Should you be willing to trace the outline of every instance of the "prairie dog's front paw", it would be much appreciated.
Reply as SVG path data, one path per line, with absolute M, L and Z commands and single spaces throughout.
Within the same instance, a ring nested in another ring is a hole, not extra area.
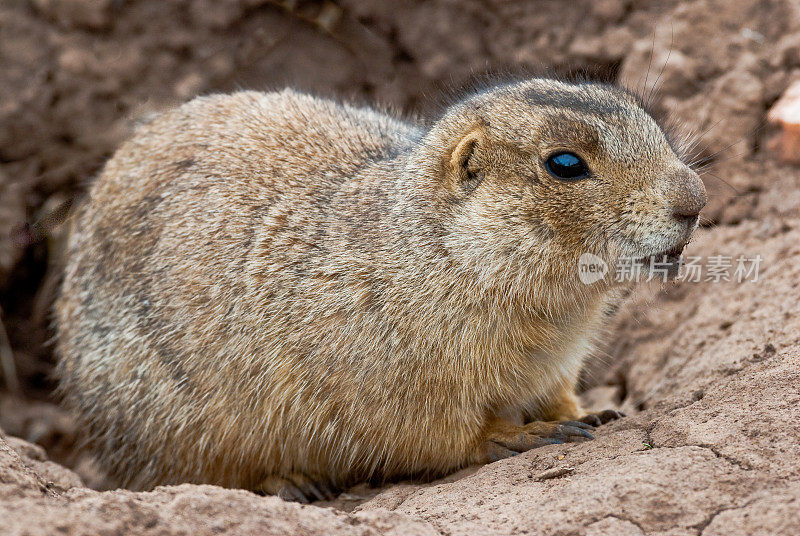
M 579 421 L 548 422 L 536 421 L 521 426 L 506 424 L 492 427 L 485 438 L 479 445 L 473 458 L 475 463 L 488 463 L 512 456 L 539 447 L 551 444 L 559 444 L 569 442 L 581 442 L 594 439 L 590 431 L 594 429 L 593 425 Z

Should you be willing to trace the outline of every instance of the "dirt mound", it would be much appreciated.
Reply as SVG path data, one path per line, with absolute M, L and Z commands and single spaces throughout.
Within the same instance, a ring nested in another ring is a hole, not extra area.
M 17 439 L 10 444 L 0 436 L 0 511 L 3 521 L 3 534 L 50 535 L 58 533 L 91 535 L 108 533 L 143 534 L 211 534 L 232 533 L 245 535 L 336 534 L 365 536 L 413 534 L 438 534 L 429 525 L 401 514 L 380 509 L 352 514 L 314 507 L 305 507 L 273 497 L 260 497 L 249 492 L 206 486 L 185 485 L 158 489 L 147 493 L 137 493 L 121 490 L 102 493 L 83 488 L 77 475 L 50 462 L 42 462 L 42 450 Z
M 772 133 L 765 125 L 766 112 L 791 82 L 800 79 L 800 9 L 792 0 L 692 1 L 603 0 L 571 2 L 431 1 L 397 2 L 225 0 L 221 1 L 5 0 L 0 7 L 0 312 L 14 358 L 0 351 L 4 389 L 0 389 L 0 425 L 8 435 L 0 440 L 0 517 L 4 533 L 92 533 L 118 531 L 142 533 L 553 534 L 800 534 L 800 309 L 800 171 L 781 164 L 765 148 Z M 601 406 L 618 404 L 630 417 L 599 430 L 596 442 L 550 446 L 429 484 L 407 483 L 374 490 L 361 485 L 330 504 L 300 506 L 240 491 L 185 485 L 147 492 L 97 491 L 107 485 L 101 471 L 76 444 L 82 433 L 54 402 L 48 307 L 57 286 L 62 232 L 58 222 L 44 217 L 78 194 L 138 119 L 200 93 L 293 85 L 320 93 L 384 104 L 411 113 L 436 111 L 443 88 L 463 86 L 486 70 L 515 73 L 587 74 L 621 81 L 645 94 L 658 87 L 654 111 L 672 117 L 684 131 L 698 134 L 697 158 L 713 165 L 703 174 L 711 197 L 702 228 L 686 254 L 729 259 L 733 275 L 737 257 L 761 257 L 757 281 L 707 281 L 641 286 L 626 298 L 609 329 L 607 356 L 588 370 L 586 400 Z

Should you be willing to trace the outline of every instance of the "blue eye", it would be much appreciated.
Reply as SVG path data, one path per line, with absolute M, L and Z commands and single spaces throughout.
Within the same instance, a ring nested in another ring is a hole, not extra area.
M 552 155 L 546 160 L 545 165 L 548 172 L 554 177 L 559 180 L 566 181 L 575 181 L 583 179 L 589 176 L 589 170 L 587 165 L 580 157 L 573 153 L 569 152 L 560 152 Z

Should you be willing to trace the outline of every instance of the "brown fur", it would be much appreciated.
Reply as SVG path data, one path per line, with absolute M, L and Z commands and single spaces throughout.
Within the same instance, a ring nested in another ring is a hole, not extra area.
M 681 162 L 652 118 L 626 92 L 607 86 L 536 79 L 484 91 L 453 106 L 429 128 L 288 90 L 277 93 L 245 92 L 197 99 L 146 124 L 110 160 L 74 219 L 63 290 L 57 305 L 58 343 L 63 392 L 88 426 L 101 460 L 127 487 L 148 488 L 165 483 L 194 482 L 279 492 L 288 481 L 306 492 L 311 481 L 342 486 L 361 479 L 440 474 L 473 462 L 484 462 L 538 445 L 565 430 L 552 423 L 584 416 L 573 392 L 580 369 L 600 326 L 613 289 L 607 281 L 585 286 L 577 278 L 577 258 L 588 250 L 613 263 L 620 255 L 649 256 L 686 242 L 696 223 L 677 220 L 674 210 L 699 210 L 706 198 L 700 179 Z M 545 156 L 561 148 L 583 155 L 594 175 L 576 183 L 558 182 L 543 169 Z M 528 425 L 507 416 L 515 412 L 527 415 Z

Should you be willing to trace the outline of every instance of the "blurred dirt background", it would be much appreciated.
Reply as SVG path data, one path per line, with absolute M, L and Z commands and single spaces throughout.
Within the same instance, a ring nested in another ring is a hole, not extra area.
M 1 0 L 0 11 L 0 425 L 0 518 L 12 520 L 0 533 L 96 533 L 102 530 L 133 530 L 139 533 L 285 533 L 291 531 L 367 534 L 541 533 L 546 534 L 712 534 L 799 533 L 800 485 L 800 271 L 800 170 L 779 162 L 769 148 L 780 133 L 765 122 L 767 112 L 791 83 L 800 81 L 800 2 L 796 0 L 533 0 L 372 0 Z M 762 279 L 755 283 L 707 283 L 641 287 L 627 299 L 609 329 L 609 343 L 586 375 L 587 402 L 624 407 L 632 416 L 611 426 L 592 444 L 549 447 L 429 485 L 403 484 L 384 490 L 355 489 L 325 510 L 204 486 L 181 486 L 145 494 L 91 491 L 107 486 L 101 471 L 78 446 L 81 435 L 55 397 L 49 307 L 57 291 L 64 218 L 69 207 L 138 120 L 200 94 L 244 88 L 265 90 L 287 86 L 421 115 L 435 114 L 450 97 L 488 73 L 495 78 L 530 74 L 577 75 L 616 81 L 643 93 L 656 92 L 656 111 L 699 139 L 695 149 L 710 196 L 699 235 L 687 254 L 763 255 Z M 563 466 L 564 472 L 553 478 L 546 471 Z M 31 527 L 31 515 L 43 521 Z

